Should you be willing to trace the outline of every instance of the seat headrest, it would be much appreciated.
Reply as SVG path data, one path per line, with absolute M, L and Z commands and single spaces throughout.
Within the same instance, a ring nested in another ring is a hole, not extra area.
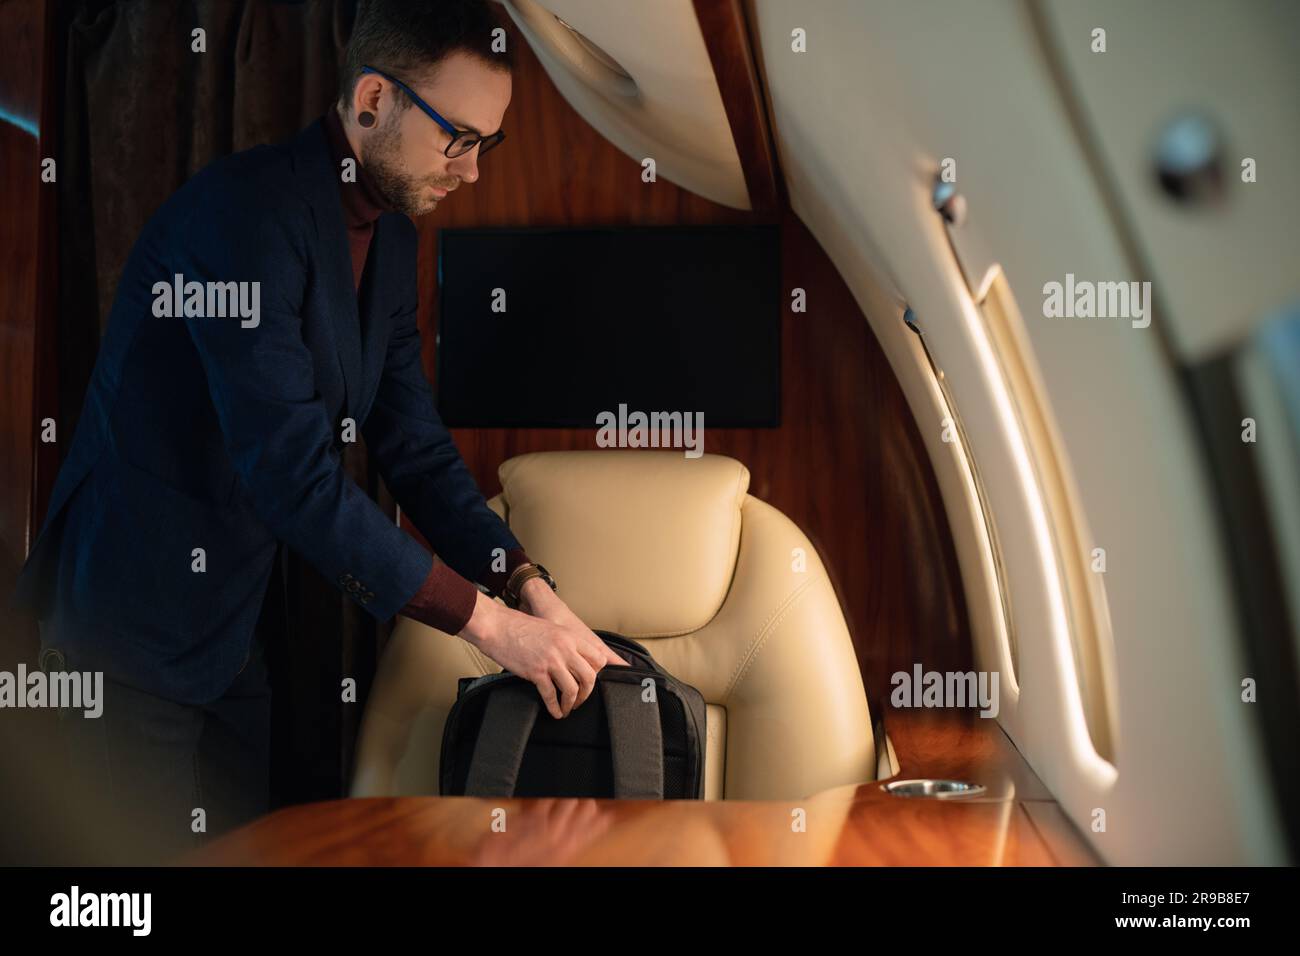
M 702 627 L 717 613 L 727 595 L 737 560 L 742 510 L 750 474 L 740 461 L 711 453 L 688 459 L 679 451 L 591 450 L 529 453 L 506 460 L 499 469 L 508 524 L 531 558 L 550 569 L 568 606 L 590 627 L 614 631 L 630 637 L 652 637 L 689 633 Z

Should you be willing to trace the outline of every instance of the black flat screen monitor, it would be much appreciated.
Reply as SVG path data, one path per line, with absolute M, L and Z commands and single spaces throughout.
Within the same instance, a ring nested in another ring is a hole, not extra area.
M 666 412 L 701 413 L 703 427 L 774 427 L 780 425 L 780 240 L 777 226 L 587 228 L 583 229 L 475 229 L 439 231 L 437 397 L 440 416 L 449 427 L 596 427 L 599 413 Z

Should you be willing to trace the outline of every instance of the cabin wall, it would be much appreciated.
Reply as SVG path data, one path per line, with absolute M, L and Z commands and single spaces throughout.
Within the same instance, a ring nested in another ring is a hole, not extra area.
M 977 662 L 983 671 L 1002 675 L 998 722 L 1107 863 L 1179 865 L 1285 861 L 1279 813 L 1295 789 L 1268 777 L 1262 746 L 1268 711 L 1242 701 L 1243 678 L 1272 680 L 1276 698 L 1295 700 L 1287 672 L 1253 667 L 1239 632 L 1227 547 L 1175 344 L 1187 338 L 1160 273 L 1144 264 L 1096 146 L 1123 147 L 1122 175 L 1185 241 L 1243 233 L 1211 281 L 1242 286 L 1242 304 L 1257 294 L 1248 270 L 1230 266 L 1239 257 L 1278 271 L 1267 286 L 1273 305 L 1295 284 L 1287 249 L 1248 224 L 1272 224 L 1296 200 L 1292 191 L 1252 194 L 1259 186 L 1235 181 L 1237 155 L 1229 151 L 1224 226 L 1161 199 L 1149 151 L 1162 119 L 1190 106 L 1208 110 L 1239 130 L 1236 148 L 1285 167 L 1295 152 L 1294 69 L 1280 39 L 1296 34 L 1292 4 L 1231 5 L 1170 3 L 1041 5 L 1014 1 L 943 5 L 942 16 L 923 4 L 838 0 L 806 5 L 748 0 L 791 204 L 824 245 L 864 308 L 911 402 L 944 493 L 966 583 Z M 986 305 L 1001 279 L 1019 308 L 1021 346 L 1037 366 L 1042 399 L 1033 407 L 1054 419 L 1063 454 L 1027 440 Z M 1049 285 L 1069 276 L 1116 283 L 1150 279 L 1155 303 L 1145 327 L 1133 315 L 1080 321 L 1055 315 L 1045 301 Z M 1082 660 L 1089 651 L 1113 655 L 1114 751 L 1105 754 L 1088 721 Z M 1055 462 L 1076 488 L 1084 549 L 1054 544 L 1067 512 L 1047 504 L 1039 465 Z M 977 549 L 981 517 L 988 517 L 1000 540 L 1008 621 L 1017 640 L 1018 663 L 994 624 L 1003 617 Z M 1077 121 L 1063 60 L 1114 94 L 1092 128 Z M 944 439 L 945 406 L 917 337 L 902 322 L 904 306 L 914 309 L 966 433 L 959 443 Z M 1073 614 L 1090 597 L 1066 584 L 1065 564 L 1085 567 L 1105 616 L 1082 628 Z M 948 167 L 966 214 L 947 224 L 933 206 L 935 180 Z M 1254 109 L 1241 112 L 1221 103 L 1220 73 L 1248 75 Z M 989 503 L 985 509 L 966 485 L 959 449 L 978 464 Z M 1216 39 L 1200 57 L 1187 42 L 1165 42 L 1195 29 Z M 1108 53 L 1092 52 L 1090 33 L 1104 22 L 1112 42 Z M 1170 275 L 1203 282 L 1206 268 L 1184 262 Z M 1244 320 L 1219 316 L 1223 329 L 1240 333 Z M 1234 422 L 1223 442 L 1245 449 Z M 1139 111 L 1151 121 L 1136 135 L 1131 118 Z M 1172 781 L 1196 781 L 1166 801 Z M 1138 77 L 1115 87 L 1110 76 Z

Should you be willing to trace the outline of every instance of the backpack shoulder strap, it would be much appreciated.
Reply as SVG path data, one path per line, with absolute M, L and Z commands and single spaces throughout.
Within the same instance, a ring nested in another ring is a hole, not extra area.
M 615 798 L 624 799 L 664 799 L 663 743 L 658 700 L 648 702 L 641 700 L 641 684 L 610 680 L 598 680 L 608 721 L 613 769 Z
M 540 697 L 535 687 L 521 680 L 503 682 L 490 692 L 474 749 L 464 793 L 465 796 L 513 796 L 525 750 L 541 705 Z

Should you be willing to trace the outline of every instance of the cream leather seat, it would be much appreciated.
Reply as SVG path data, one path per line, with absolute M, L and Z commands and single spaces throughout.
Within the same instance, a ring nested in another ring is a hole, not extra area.
M 821 561 L 806 536 L 778 510 L 747 494 L 749 471 L 738 461 L 711 453 L 690 460 L 679 451 L 605 450 L 524 454 L 506 461 L 499 470 L 503 491 L 489 502 L 535 559 L 551 570 L 569 607 L 590 627 L 616 632 L 643 642 L 668 671 L 700 689 L 707 703 L 706 799 L 799 799 L 831 787 L 875 779 L 876 757 L 867 698 L 846 624 Z M 381 658 L 362 724 L 350 795 L 438 794 L 440 744 L 445 718 L 454 700 L 458 678 L 497 672 L 502 668 L 464 640 L 401 617 Z

